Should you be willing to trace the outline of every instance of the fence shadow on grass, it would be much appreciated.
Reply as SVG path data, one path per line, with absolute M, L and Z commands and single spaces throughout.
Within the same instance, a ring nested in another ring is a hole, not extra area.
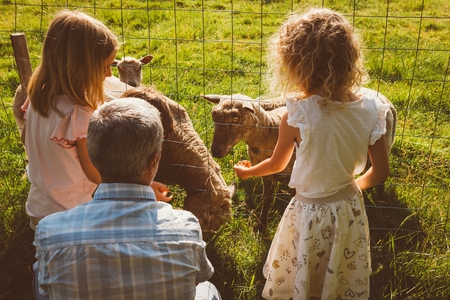
M 378 196 L 374 189 L 369 190 L 364 192 L 366 208 L 369 221 L 370 229 L 372 268 L 373 273 L 370 279 L 371 285 L 371 295 L 369 299 L 373 300 L 386 299 L 416 299 L 408 291 L 412 291 L 415 284 L 410 276 L 402 271 L 397 261 L 397 255 L 402 252 L 409 251 L 415 251 L 423 240 L 424 234 L 420 227 L 418 219 L 410 209 L 398 199 L 395 188 L 391 187 L 386 189 L 382 196 Z

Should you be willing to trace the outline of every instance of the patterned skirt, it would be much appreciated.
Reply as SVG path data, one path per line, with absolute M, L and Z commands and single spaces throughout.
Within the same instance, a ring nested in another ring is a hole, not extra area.
M 356 183 L 329 197 L 317 199 L 307 198 L 297 195 L 292 199 L 285 211 L 274 238 L 265 263 L 263 271 L 266 281 L 262 296 L 267 299 L 281 299 L 308 300 L 312 297 L 317 297 L 323 300 L 350 299 L 369 299 L 369 278 L 371 271 L 369 229 L 362 193 Z

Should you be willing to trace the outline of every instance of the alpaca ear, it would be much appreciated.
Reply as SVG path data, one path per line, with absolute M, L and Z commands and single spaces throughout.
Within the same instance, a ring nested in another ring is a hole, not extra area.
M 201 95 L 201 97 L 208 101 L 212 103 L 217 104 L 220 102 L 221 98 L 221 96 L 219 95 L 214 94 L 210 94 L 208 95 Z
M 145 65 L 149 63 L 154 57 L 151 55 L 147 55 L 143 57 L 138 60 L 143 64 L 141 65 Z
M 249 110 L 253 113 L 255 113 L 255 110 L 252 102 L 248 101 L 240 101 L 241 104 L 242 102 L 242 107 L 245 109 Z
M 117 66 L 119 62 L 119 60 L 114 60 L 112 64 L 111 65 L 111 66 L 116 67 L 117 67 Z

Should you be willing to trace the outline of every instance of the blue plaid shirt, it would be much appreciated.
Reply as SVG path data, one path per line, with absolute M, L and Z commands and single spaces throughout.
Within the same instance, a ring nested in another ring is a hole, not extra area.
M 95 192 L 93 200 L 64 212 L 51 214 L 40 221 L 35 234 L 36 257 L 38 261 L 40 293 L 54 299 L 127 299 L 178 299 L 182 300 L 194 299 L 196 283 L 208 280 L 213 274 L 214 270 L 206 255 L 205 246 L 197 218 L 190 212 L 182 210 L 174 210 L 170 204 L 155 201 L 155 195 L 151 187 L 134 184 L 101 184 Z

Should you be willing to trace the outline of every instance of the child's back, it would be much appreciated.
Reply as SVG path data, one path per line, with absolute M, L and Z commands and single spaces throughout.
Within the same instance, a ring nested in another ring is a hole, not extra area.
M 308 299 L 315 297 L 323 299 L 345 299 L 350 298 L 367 299 L 369 295 L 369 276 L 371 271 L 368 223 L 361 191 L 355 182 L 355 175 L 363 171 L 366 164 L 367 150 L 370 142 L 375 143 L 384 133 L 385 124 L 384 117 L 390 106 L 376 99 L 364 96 L 358 100 L 345 103 L 334 101 L 327 101 L 326 106 L 322 97 L 315 95 L 302 100 L 287 98 L 288 112 L 287 122 L 291 127 L 299 128 L 301 139 L 296 151 L 296 160 L 289 185 L 296 189 L 296 194 L 288 206 L 280 223 L 264 267 L 264 274 L 267 280 L 263 295 L 268 298 L 281 298 Z
M 293 98 L 286 98 L 289 113 L 287 121 L 289 125 L 300 129 L 301 137 L 300 145 L 296 150 L 296 162 L 295 169 L 292 174 L 290 184 L 300 195 L 311 198 L 316 198 L 329 196 L 352 183 L 355 179 L 355 175 L 361 173 L 366 165 L 367 157 L 367 151 L 370 141 L 371 145 L 385 133 L 385 118 L 378 118 L 379 111 L 385 115 L 390 106 L 373 97 L 362 96 L 361 99 L 344 104 L 337 101 L 327 101 L 326 106 L 323 105 L 324 99 L 319 96 L 315 95 L 300 101 Z

